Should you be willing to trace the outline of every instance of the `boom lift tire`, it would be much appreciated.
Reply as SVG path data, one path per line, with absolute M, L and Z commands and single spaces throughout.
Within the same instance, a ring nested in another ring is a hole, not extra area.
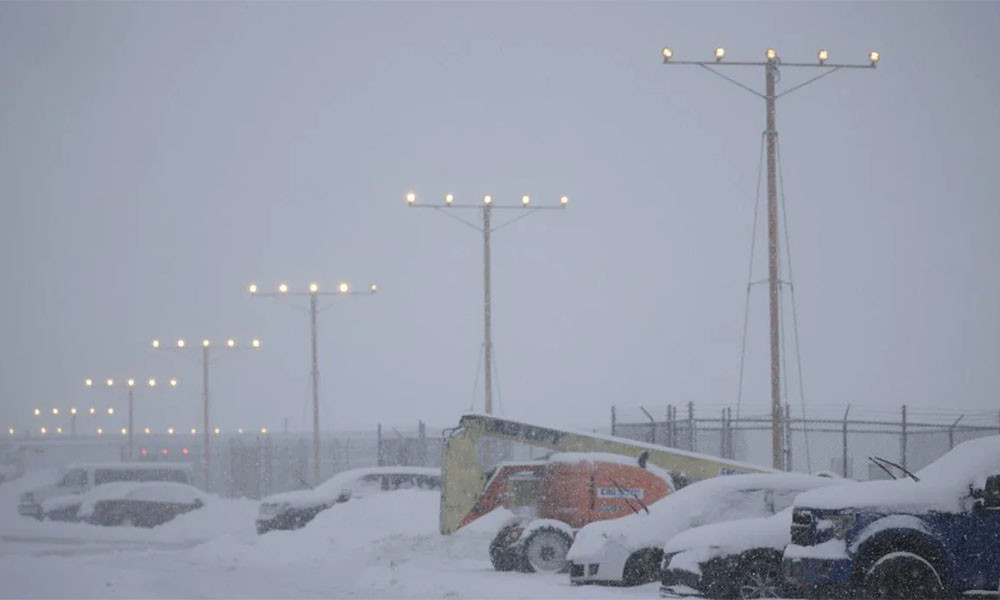
M 522 543 L 522 554 L 527 572 L 564 572 L 568 567 L 566 556 L 573 541 L 564 532 L 552 527 L 542 527 L 533 531 Z

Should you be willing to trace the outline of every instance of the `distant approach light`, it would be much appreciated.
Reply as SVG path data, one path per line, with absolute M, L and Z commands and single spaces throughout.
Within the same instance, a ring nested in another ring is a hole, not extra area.
M 413 205 L 416 201 L 416 194 L 412 192 L 410 192 L 406 194 L 406 199 L 407 203 Z
M 827 49 L 822 49 L 818 52 L 817 56 L 820 64 L 824 64 L 828 60 L 829 56 Z
M 771 61 L 776 59 L 777 57 L 777 53 L 775 49 L 773 48 L 768 48 L 766 51 L 765 55 L 767 60 Z
M 871 66 L 875 66 L 879 62 L 880 58 L 879 52 L 875 51 L 871 51 L 868 56 L 869 60 L 870 60 Z
M 662 51 L 662 54 L 665 61 L 670 61 L 673 57 L 673 52 L 671 48 L 669 47 L 664 47 Z
M 718 48 L 715 48 L 714 55 L 717 62 L 721 61 L 725 56 L 726 53 L 724 48 L 720 47 L 716 47 Z

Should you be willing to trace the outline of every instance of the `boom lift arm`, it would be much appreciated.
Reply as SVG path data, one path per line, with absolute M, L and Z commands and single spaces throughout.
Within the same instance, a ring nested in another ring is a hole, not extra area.
M 474 519 L 467 518 L 479 499 L 485 485 L 483 468 L 479 456 L 479 441 L 500 440 L 543 448 L 558 452 L 602 452 L 638 458 L 643 452 L 648 452 L 648 462 L 670 472 L 682 475 L 692 481 L 724 474 L 764 472 L 775 472 L 770 468 L 616 437 L 549 428 L 480 414 L 467 414 L 462 417 L 457 428 L 446 430 L 442 462 L 443 475 L 440 512 L 440 530 L 442 534 L 450 534 Z

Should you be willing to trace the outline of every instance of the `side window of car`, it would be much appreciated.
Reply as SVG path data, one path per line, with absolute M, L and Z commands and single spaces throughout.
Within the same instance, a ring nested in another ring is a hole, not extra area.
M 87 482 L 87 472 L 82 469 L 74 469 L 67 473 L 59 484 L 61 487 L 75 487 L 86 486 Z

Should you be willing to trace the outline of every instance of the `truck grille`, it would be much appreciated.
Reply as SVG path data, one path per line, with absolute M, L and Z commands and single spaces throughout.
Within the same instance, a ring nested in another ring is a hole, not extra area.
M 809 546 L 815 544 L 816 534 L 816 525 L 814 517 L 809 511 L 799 510 L 795 510 L 792 515 L 791 536 L 791 543 L 796 545 L 805 546 Z

